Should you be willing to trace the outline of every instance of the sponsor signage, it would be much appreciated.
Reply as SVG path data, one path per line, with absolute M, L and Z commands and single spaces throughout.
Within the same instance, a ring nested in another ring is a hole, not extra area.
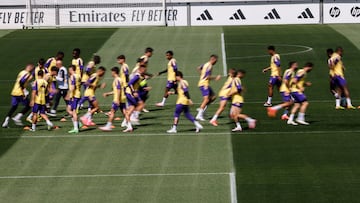
M 38 25 L 47 26 L 54 25 L 55 23 L 55 10 L 53 9 L 44 9 L 37 11 L 33 11 L 30 16 L 26 9 L 0 9 L 0 29 L 19 29 L 23 28 L 23 25 L 27 24 L 28 16 L 30 21 L 30 18 L 34 24 Z
M 288 5 L 281 4 L 277 5 L 242 5 L 220 6 L 191 6 L 191 25 L 196 26 L 219 25 L 250 25 L 273 24 L 316 24 L 320 22 L 320 4 L 294 4 Z
M 330 3 L 328 4 L 324 4 L 324 23 L 360 23 L 360 3 Z

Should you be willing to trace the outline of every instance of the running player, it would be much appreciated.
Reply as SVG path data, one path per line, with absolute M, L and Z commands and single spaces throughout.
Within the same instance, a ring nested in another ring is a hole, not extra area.
M 59 70 L 57 75 L 56 78 L 57 88 L 57 92 L 55 96 L 54 103 L 50 111 L 50 113 L 54 115 L 51 116 L 56 116 L 58 106 L 60 102 L 60 100 L 62 97 L 66 105 L 67 105 L 69 101 L 68 101 L 67 97 L 69 86 L 69 80 L 67 68 L 63 66 L 63 62 L 61 60 L 57 60 L 59 61 L 56 61 L 56 66 Z
M 120 77 L 123 84 L 123 88 L 125 88 L 126 87 L 128 82 L 129 82 L 129 67 L 127 63 L 126 65 L 126 57 L 123 55 L 119 55 L 117 58 L 117 62 L 120 66 Z
M 51 68 L 56 66 L 56 61 L 61 60 L 63 60 L 64 56 L 64 52 L 60 51 L 55 55 L 57 56 L 53 57 L 50 57 L 46 62 L 44 66 L 49 70 L 47 71 L 51 71 Z
M 346 98 L 347 108 L 350 109 L 355 109 L 351 102 L 349 90 L 348 89 L 346 80 L 344 76 L 344 71 L 345 67 L 344 67 L 342 59 L 343 51 L 344 51 L 342 47 L 338 47 L 332 55 L 330 59 L 329 60 L 330 67 L 333 71 L 334 75 L 334 82 L 337 88 L 337 95 L 338 93 L 336 100 L 336 109 L 343 109 L 345 108 L 341 106 L 341 98 L 340 98 L 343 93 Z
M 75 134 L 79 132 L 79 126 L 77 108 L 79 100 L 80 102 L 81 94 L 81 76 L 75 72 L 78 72 L 76 71 L 78 67 L 72 64 L 69 68 L 69 75 L 70 73 L 69 82 L 69 92 L 68 96 L 69 100 L 68 107 L 67 105 L 69 115 L 71 115 L 72 116 L 73 128 L 72 130 L 68 131 L 68 133 L 75 133 Z
M 277 52 L 276 54 L 275 47 L 273 46 L 269 46 L 268 48 L 268 52 L 271 57 L 270 64 L 270 66 L 266 68 L 265 68 L 261 71 L 264 73 L 270 70 L 271 72 L 271 74 L 268 85 L 268 98 L 266 102 L 264 103 L 264 107 L 268 107 L 272 106 L 272 104 L 273 90 L 275 86 L 279 89 L 279 88 L 281 84 L 281 69 L 280 64 L 281 66 L 280 57 L 280 56 Z
M 220 75 L 215 76 L 217 77 L 212 77 L 211 75 L 213 66 L 215 65 L 218 59 L 218 55 L 211 55 L 209 61 L 203 65 L 197 68 L 200 74 L 200 79 L 198 85 L 202 93 L 203 99 L 203 100 L 198 110 L 197 114 L 196 119 L 201 121 L 205 121 L 204 117 L 204 113 L 210 103 L 211 104 L 216 98 L 216 97 L 213 91 L 210 86 L 210 80 L 214 80 L 217 81 L 221 79 Z
M 45 61 L 42 57 L 40 60 L 39 58 L 38 64 L 37 68 L 36 66 L 33 72 L 33 79 L 34 77 L 36 81 L 37 77 L 37 73 L 40 71 L 38 70 L 43 70 L 45 75 L 46 74 L 48 73 L 48 69 L 45 67 Z
M 82 58 L 80 58 L 80 56 L 81 50 L 79 48 L 75 48 L 75 50 L 74 48 L 72 54 L 73 58 L 72 61 L 72 65 L 75 65 L 76 67 L 76 75 L 77 73 L 80 77 L 82 75 L 84 66 Z
M 31 108 L 29 105 L 29 101 L 28 96 L 29 92 L 26 89 L 28 82 L 32 79 L 32 75 L 31 74 L 34 68 L 34 64 L 29 64 L 27 65 L 26 65 L 25 69 L 20 72 L 17 76 L 17 78 L 12 90 L 11 95 L 12 96 L 11 103 L 11 107 L 2 125 L 3 128 L 8 128 L 9 121 L 11 116 L 13 115 L 17 108 L 20 103 L 24 105 L 24 106 L 23 110 L 14 117 L 12 119 L 15 123 L 17 125 L 21 126 L 23 125 L 21 120 L 22 116 L 28 112 Z
M 125 98 L 123 98 L 124 94 L 123 96 L 124 87 L 121 85 L 125 84 L 120 80 L 122 80 L 120 76 L 119 77 L 120 70 L 118 67 L 114 67 L 110 70 L 112 71 L 112 76 L 114 79 L 112 86 L 113 91 L 105 93 L 102 95 L 105 97 L 112 95 L 113 95 L 113 101 L 111 110 L 109 114 L 107 115 L 109 116 L 108 121 L 106 125 L 102 127 L 99 127 L 100 130 L 105 131 L 111 131 L 112 129 L 112 123 L 114 119 L 115 114 L 118 109 L 120 109 L 125 116 L 126 110 Z
M 276 115 L 277 111 L 283 108 L 285 108 L 285 110 L 282 116 L 281 117 L 282 120 L 287 120 L 289 119 L 288 115 L 288 111 L 289 107 L 293 104 L 293 100 L 291 99 L 290 82 L 291 78 L 293 77 L 296 72 L 298 68 L 298 63 L 294 61 L 289 63 L 289 67 L 284 73 L 281 86 L 280 89 L 280 93 L 282 97 L 283 101 L 283 103 L 277 105 L 272 107 L 268 107 L 267 110 L 269 118 L 270 117 L 276 117 Z
M 227 80 L 226 81 L 220 91 L 219 94 L 220 101 L 219 106 L 216 112 L 213 117 L 210 121 L 210 125 L 211 124 L 214 126 L 218 126 L 217 118 L 225 109 L 227 102 L 232 98 L 227 96 L 231 89 L 233 80 L 235 78 L 236 74 L 236 70 L 234 69 L 229 69 L 228 76 Z
M 188 92 L 189 85 L 187 81 L 183 79 L 183 75 L 182 72 L 178 71 L 176 73 L 176 80 L 178 84 L 177 87 L 177 92 L 178 96 L 176 104 L 176 108 L 174 114 L 174 121 L 173 125 L 171 129 L 166 132 L 169 133 L 177 133 L 177 126 L 179 122 L 179 118 L 181 113 L 184 112 L 185 115 L 187 119 L 194 123 L 196 130 L 196 132 L 199 132 L 203 127 L 199 122 L 195 120 L 195 118 L 191 115 L 189 107 L 190 105 L 194 105 L 190 97 L 189 90 Z
M 83 96 L 82 100 L 89 101 L 92 107 L 85 115 L 80 118 L 81 122 L 86 126 L 93 126 L 97 125 L 92 121 L 92 115 L 99 110 L 99 105 L 97 99 L 96 101 L 95 92 L 98 87 L 102 88 L 101 89 L 105 88 L 106 83 L 99 84 L 106 71 L 105 67 L 100 66 L 96 72 L 97 73 L 92 74 L 86 83 L 86 89 Z
M 128 108 L 125 115 L 126 119 L 126 126 L 127 128 L 122 132 L 132 132 L 133 128 L 131 122 L 131 116 L 136 109 L 138 111 L 138 107 L 142 105 L 138 103 L 144 102 L 140 100 L 139 93 L 140 84 L 144 77 L 146 70 L 146 66 L 143 64 L 141 64 L 136 72 L 130 80 L 127 87 L 126 86 L 126 91 L 125 91 L 128 104 Z
M 38 120 L 38 114 L 40 114 L 42 118 L 46 121 L 46 123 L 48 126 L 48 130 L 52 130 L 53 124 L 49 119 L 45 113 L 46 107 L 46 93 L 50 87 L 45 79 L 43 79 L 44 75 L 44 71 L 40 70 L 38 73 L 38 79 L 33 82 L 32 87 L 32 98 L 30 106 L 34 107 L 33 108 L 32 110 L 33 114 L 32 125 L 30 131 L 36 131 L 36 124 Z
M 168 97 L 170 93 L 170 90 L 173 89 L 176 91 L 177 88 L 176 83 L 176 73 L 178 70 L 176 59 L 172 57 L 174 55 L 173 51 L 167 51 L 166 53 L 166 57 L 169 61 L 167 65 L 167 69 L 158 73 L 158 75 L 160 75 L 164 73 L 167 73 L 167 84 L 165 90 L 164 96 L 162 100 L 162 102 L 157 103 L 156 106 L 161 107 L 163 107 L 165 104 L 166 100 Z
M 241 80 L 245 75 L 246 72 L 243 70 L 238 70 L 236 74 L 236 77 L 234 78 L 231 90 L 228 94 L 227 96 L 232 98 L 231 114 L 231 118 L 235 121 L 236 127 L 231 131 L 233 132 L 237 132 L 242 131 L 242 128 L 239 119 L 243 119 L 247 122 L 250 129 L 254 129 L 256 126 L 256 120 L 244 114 L 242 114 L 242 109 L 244 101 L 244 99 L 242 95 L 243 89 L 242 83 Z
M 292 78 L 290 82 L 290 86 L 291 94 L 294 100 L 294 106 L 292 107 L 290 116 L 287 122 L 287 124 L 292 125 L 296 125 L 300 124 L 305 125 L 309 125 L 309 123 L 305 121 L 305 113 L 307 108 L 309 104 L 305 95 L 304 92 L 306 86 L 311 86 L 311 83 L 305 81 L 307 74 L 311 71 L 313 67 L 313 63 L 306 63 L 304 67 L 296 72 L 296 73 Z M 295 123 L 295 120 L 294 122 L 295 113 L 299 110 L 298 116 Z

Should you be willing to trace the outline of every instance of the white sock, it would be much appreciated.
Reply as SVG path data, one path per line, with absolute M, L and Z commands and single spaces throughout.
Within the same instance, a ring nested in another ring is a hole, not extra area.
M 340 107 L 341 100 L 342 99 L 336 98 L 335 102 L 336 100 L 336 107 Z
M 46 120 L 47 125 L 52 127 L 53 125 L 53 124 L 50 120 Z
M 352 103 L 350 98 L 346 98 L 347 104 L 347 106 L 352 106 Z
M 275 105 L 277 106 L 273 106 L 272 109 L 279 110 L 283 107 L 280 105 Z
M 161 103 L 162 104 L 164 105 L 166 101 L 166 98 L 164 96 Z
M 237 129 L 238 128 L 242 128 L 240 122 L 236 122 Z
M 289 121 L 293 121 L 294 119 L 295 114 L 294 116 L 294 114 L 290 114 L 289 119 Z
M 111 127 L 112 126 L 112 122 L 107 122 L 106 127 Z
M 32 124 L 32 130 L 35 130 L 36 128 L 36 124 Z
M 272 102 L 272 97 L 268 97 L 267 102 L 269 104 L 273 103 Z
M 177 129 L 177 126 L 175 125 L 174 124 L 172 128 L 174 129 Z
M 338 93 L 334 93 L 334 97 L 337 98 L 339 97 Z
M 127 122 L 127 127 L 128 129 L 132 129 L 132 125 L 131 122 Z
M 137 120 L 140 114 L 140 112 L 138 111 L 134 111 L 134 115 Z
M 218 115 L 215 114 L 211 120 L 213 121 L 217 120 L 218 116 Z
M 203 113 L 207 110 L 208 106 L 207 104 L 203 110 Z
M 16 120 L 20 120 L 23 115 L 22 113 L 18 113 L 14 118 Z
M 78 121 L 73 121 L 73 125 L 75 130 L 78 130 Z
M 304 121 L 305 119 L 305 113 L 303 113 L 299 112 L 298 114 L 298 118 L 297 119 Z
M 86 118 L 91 119 L 91 114 L 92 113 L 88 112 L 83 116 Z
M 126 125 L 127 122 L 125 118 L 122 123 L 122 125 Z
M 33 115 L 33 113 L 30 113 L 27 118 L 28 119 L 32 119 Z

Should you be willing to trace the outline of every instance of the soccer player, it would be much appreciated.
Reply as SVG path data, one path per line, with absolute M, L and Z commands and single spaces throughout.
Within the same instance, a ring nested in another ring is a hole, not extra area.
M 82 99 L 83 100 L 89 101 L 92 107 L 85 115 L 80 118 L 81 122 L 86 126 L 93 126 L 97 125 L 92 121 L 92 115 L 99 110 L 99 106 L 98 101 L 97 101 L 95 96 L 95 92 L 98 87 L 103 88 L 101 89 L 105 88 L 106 83 L 103 83 L 99 85 L 100 81 L 104 75 L 106 71 L 106 67 L 100 66 L 96 72 L 97 73 L 92 74 L 86 83 L 86 89 L 84 93 L 84 95 Z
M 78 48 L 74 48 L 76 49 L 73 49 L 72 55 L 73 57 L 72 62 L 71 64 L 76 66 L 76 74 L 80 75 L 81 77 L 83 70 L 84 66 L 82 58 L 80 58 L 80 56 L 81 50 Z
M 285 110 L 282 116 L 281 117 L 282 120 L 287 120 L 289 119 L 288 114 L 288 108 L 293 104 L 293 100 L 291 99 L 290 82 L 291 79 L 294 75 L 298 68 L 298 63 L 294 61 L 289 63 L 289 67 L 284 73 L 281 86 L 280 87 L 280 93 L 282 97 L 283 103 L 277 105 L 272 107 L 268 107 L 267 110 L 269 118 L 270 117 L 276 117 L 276 115 L 277 111 L 283 108 L 285 108 Z
M 45 113 L 46 107 L 46 93 L 50 87 L 49 87 L 48 83 L 44 78 L 43 80 L 44 75 L 44 71 L 40 70 L 38 73 L 38 79 L 33 82 L 32 87 L 32 97 L 31 104 L 29 104 L 33 107 L 32 111 L 33 113 L 32 126 L 30 130 L 31 131 L 36 131 L 36 124 L 38 119 L 38 114 L 40 114 L 42 118 L 46 121 L 46 123 L 48 126 L 48 130 L 52 130 L 53 124 L 49 119 Z
M 294 100 L 294 104 L 291 110 L 291 113 L 287 122 L 287 124 L 292 125 L 296 125 L 300 124 L 305 125 L 309 125 L 309 123 L 305 121 L 305 113 L 307 108 L 309 104 L 305 95 L 304 92 L 306 86 L 311 86 L 311 83 L 305 81 L 307 74 L 311 71 L 313 67 L 313 63 L 306 63 L 304 67 L 296 72 L 296 73 L 292 78 L 290 82 L 290 85 L 291 95 Z M 295 120 L 294 122 L 295 113 L 299 110 L 298 116 L 295 123 Z
M 244 99 L 242 95 L 243 89 L 242 83 L 241 80 L 245 75 L 246 72 L 243 70 L 238 70 L 236 74 L 236 77 L 234 78 L 231 90 L 228 94 L 227 96 L 232 98 L 231 114 L 231 118 L 235 121 L 236 127 L 231 131 L 233 132 L 237 132 L 242 131 L 242 128 L 239 119 L 243 119 L 247 121 L 249 129 L 254 129 L 256 126 L 256 120 L 244 114 L 242 114 L 242 109 L 244 101 Z
M 174 114 L 174 120 L 173 125 L 171 129 L 166 132 L 169 133 L 177 133 L 177 126 L 179 122 L 179 118 L 181 113 L 184 112 L 185 115 L 187 119 L 194 123 L 196 130 L 196 132 L 199 132 L 203 127 L 199 122 L 195 120 L 195 118 L 191 115 L 189 107 L 190 105 L 194 105 L 190 97 L 189 90 L 188 92 L 189 85 L 187 81 L 183 79 L 183 75 L 182 72 L 178 71 L 176 73 L 176 81 L 178 82 L 177 91 L 178 96 L 176 104 L 176 108 Z
M 69 131 L 67 132 L 71 134 L 75 133 L 75 134 L 79 132 L 79 126 L 77 110 L 78 102 L 80 101 L 81 95 L 81 77 L 76 71 L 78 67 L 72 64 L 69 68 L 69 75 L 70 73 L 69 82 L 69 95 L 68 93 L 69 100 L 68 107 L 67 105 L 69 115 L 72 115 L 73 129 Z
M 164 96 L 162 100 L 162 102 L 157 103 L 156 106 L 161 107 L 163 107 L 165 104 L 166 100 L 168 97 L 170 93 L 170 90 L 173 89 L 176 91 L 177 87 L 176 86 L 176 73 L 178 70 L 176 60 L 173 56 L 174 55 L 173 51 L 167 51 L 166 53 L 166 57 L 169 61 L 167 65 L 167 69 L 163 70 L 156 75 L 160 75 L 164 73 L 167 73 L 167 84 L 165 90 Z
M 272 106 L 272 102 L 273 92 L 274 87 L 277 86 L 277 88 L 279 88 L 281 84 L 281 69 L 280 64 L 281 66 L 280 57 L 280 56 L 277 52 L 276 54 L 275 47 L 273 46 L 269 46 L 268 48 L 268 52 L 271 57 L 270 64 L 270 66 L 266 68 L 265 68 L 261 71 L 264 73 L 270 70 L 271 72 L 271 74 L 268 85 L 268 98 L 266 102 L 264 103 L 264 107 L 268 107 Z
M 123 84 L 123 88 L 125 88 L 126 87 L 128 82 L 129 82 L 129 67 L 127 63 L 126 62 L 126 57 L 123 55 L 119 55 L 117 58 L 117 62 L 120 66 L 120 77 Z
M 344 76 L 344 71 L 345 67 L 344 67 L 342 59 L 343 51 L 344 51 L 342 47 L 338 47 L 332 55 L 330 59 L 329 58 L 330 69 L 332 69 L 334 74 L 334 82 L 337 88 L 337 92 L 336 105 L 336 109 L 343 109 L 345 108 L 341 106 L 341 97 L 343 93 L 346 98 L 347 108 L 350 109 L 355 109 L 351 102 L 349 90 L 348 89 L 346 80 Z
M 119 67 L 114 67 L 110 70 L 112 71 L 112 76 L 114 79 L 112 86 L 113 91 L 111 92 L 104 93 L 103 96 L 106 97 L 112 95 L 113 95 L 113 101 L 111 110 L 109 114 L 107 115 L 109 116 L 108 121 L 106 125 L 102 127 L 99 127 L 100 130 L 105 131 L 111 131 L 112 129 L 112 123 L 114 119 L 115 114 L 118 109 L 120 109 L 125 116 L 126 110 L 126 106 L 125 102 L 126 100 L 123 95 L 124 87 L 122 86 L 123 82 L 120 80 L 122 80 L 119 75 L 120 71 Z
M 51 68 L 56 66 L 56 61 L 61 60 L 63 60 L 64 56 L 64 52 L 60 51 L 55 55 L 57 56 L 53 57 L 50 57 L 46 62 L 44 66 L 49 70 L 47 71 L 51 71 Z
M 56 75 L 57 86 L 57 90 L 58 90 L 55 96 L 55 99 L 54 104 L 51 109 L 50 112 L 54 116 L 56 116 L 57 108 L 60 102 L 60 98 L 62 97 L 63 98 L 66 105 L 67 105 L 69 101 L 68 102 L 67 95 L 69 87 L 68 77 L 68 73 L 67 69 L 63 66 L 63 64 L 61 60 L 57 60 L 59 61 L 56 61 L 56 66 L 59 70 L 57 76 Z
M 225 109 L 227 102 L 232 98 L 227 96 L 231 89 L 233 81 L 236 75 L 236 70 L 234 69 L 229 69 L 228 73 L 228 77 L 226 81 L 221 89 L 219 93 L 220 101 L 219 106 L 216 112 L 210 122 L 208 122 L 214 126 L 218 126 L 217 118 Z
M 17 108 L 20 103 L 24 105 L 24 106 L 23 110 L 14 117 L 12 119 L 15 123 L 17 125 L 21 126 L 23 125 L 21 120 L 22 116 L 28 112 L 31 108 L 29 105 L 29 101 L 28 97 L 27 97 L 29 93 L 26 89 L 26 87 L 28 83 L 32 78 L 31 74 L 34 68 L 34 64 L 30 64 L 26 65 L 25 69 L 20 72 L 17 76 L 17 78 L 12 90 L 11 95 L 12 96 L 11 103 L 11 107 L 2 125 L 3 128 L 8 128 L 9 121 L 11 116 L 13 115 Z
M 142 102 L 139 96 L 139 90 L 141 81 L 144 79 L 145 74 L 146 70 L 146 66 L 143 64 L 141 64 L 138 69 L 137 71 L 130 80 L 127 87 L 126 86 L 126 91 L 125 91 L 128 104 L 128 108 L 125 116 L 127 124 L 126 123 L 127 127 L 123 132 L 132 132 L 133 128 L 131 123 L 131 119 L 130 119 L 132 114 L 135 110 L 139 112 L 139 106 L 141 106 L 140 102 Z
M 198 110 L 197 114 L 196 119 L 201 121 L 205 121 L 204 117 L 204 113 L 209 104 L 210 104 L 214 101 L 215 101 L 216 97 L 213 91 L 210 86 L 210 80 L 214 80 L 217 81 L 221 79 L 221 78 L 220 74 L 215 77 L 211 76 L 213 67 L 216 63 L 218 59 L 218 55 L 211 55 L 209 61 L 203 65 L 197 68 L 200 73 L 200 79 L 198 83 L 198 88 L 199 86 L 201 93 L 202 91 L 203 100 Z
M 145 50 L 145 51 L 144 55 L 139 58 L 143 59 L 143 61 L 145 64 L 146 65 L 148 64 L 149 60 L 152 56 L 153 55 L 154 49 L 150 47 L 147 47 Z
M 38 70 L 43 70 L 45 75 L 46 74 L 48 73 L 48 70 L 45 66 L 45 61 L 42 57 L 40 60 L 39 58 L 38 64 L 37 68 L 36 66 L 33 72 L 33 78 L 35 78 L 35 80 L 36 80 L 38 76 L 37 73 L 40 71 Z

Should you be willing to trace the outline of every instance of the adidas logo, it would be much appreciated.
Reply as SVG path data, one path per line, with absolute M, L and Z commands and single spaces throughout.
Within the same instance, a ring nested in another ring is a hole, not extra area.
M 264 19 L 281 19 L 280 15 L 279 14 L 275 8 L 271 10 L 272 11 L 268 13 L 267 16 L 264 17 Z
M 245 20 L 246 18 L 241 10 L 242 9 L 238 9 L 229 19 L 230 20 L 241 20 L 239 19 Z
M 211 15 L 207 9 L 200 15 L 201 16 L 196 19 L 197 21 L 204 20 L 213 20 L 213 19 Z
M 298 19 L 304 19 L 302 18 L 306 19 L 310 18 L 314 18 L 314 17 L 310 9 L 308 8 L 306 8 L 305 11 L 302 12 L 301 15 L 298 16 Z

